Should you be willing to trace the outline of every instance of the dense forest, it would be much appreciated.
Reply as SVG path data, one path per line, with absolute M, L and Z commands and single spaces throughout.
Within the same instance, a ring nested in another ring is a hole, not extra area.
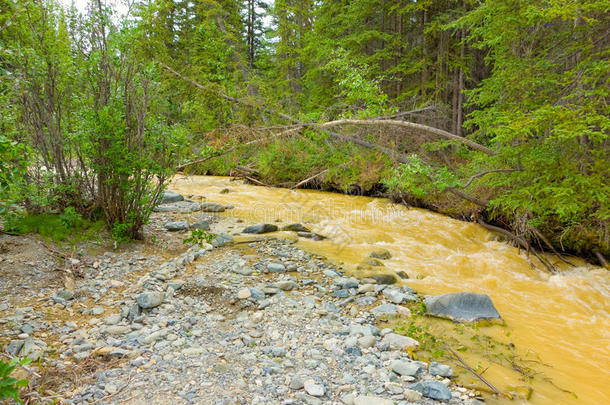
M 199 174 L 240 175 L 260 184 L 307 187 L 390 197 L 410 205 L 425 207 L 501 230 L 523 248 L 549 249 L 585 255 L 600 263 L 610 256 L 610 3 L 602 0 L 421 0 L 326 0 L 316 1 L 290 0 L 160 0 L 132 1 L 117 10 L 104 0 L 91 0 L 85 12 L 53 0 L 0 0 L 0 199 L 5 231 L 10 231 L 22 213 L 61 212 L 88 218 L 103 218 L 115 237 L 138 237 L 164 186 L 177 169 Z

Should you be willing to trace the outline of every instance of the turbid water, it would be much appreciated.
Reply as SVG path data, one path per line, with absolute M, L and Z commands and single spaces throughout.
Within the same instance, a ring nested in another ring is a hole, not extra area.
M 459 353 L 468 363 L 484 372 L 485 378 L 502 391 L 509 392 L 515 385 L 533 388 L 531 399 L 522 403 L 541 404 L 610 404 L 610 271 L 579 261 L 577 268 L 565 268 L 558 274 L 550 275 L 540 267 L 532 268 L 524 254 L 478 225 L 453 219 L 421 209 L 410 209 L 382 199 L 312 191 L 293 191 L 247 185 L 224 177 L 178 176 L 173 179 L 172 189 L 186 195 L 204 196 L 209 201 L 232 205 L 236 208 L 222 214 L 242 218 L 245 224 L 262 222 L 286 224 L 300 222 L 329 238 L 320 242 L 299 238 L 299 247 L 327 257 L 357 275 L 366 275 L 367 270 L 357 270 L 358 266 L 374 248 L 387 248 L 393 255 L 378 272 L 396 273 L 404 270 L 409 276 L 408 285 L 425 294 L 470 291 L 489 295 L 505 321 L 505 325 L 480 326 L 476 334 L 489 336 L 498 342 L 514 345 L 515 356 L 521 366 L 529 366 L 525 374 L 534 375 L 531 379 L 518 372 L 509 364 L 503 367 L 491 361 L 493 349 L 489 353 L 475 352 Z M 439 333 L 452 333 L 456 329 L 449 321 L 430 322 L 431 331 Z M 473 378 L 463 376 L 464 383 L 468 383 Z M 293 238 L 293 233 L 278 233 Z M 492 398 L 491 403 L 506 401 Z

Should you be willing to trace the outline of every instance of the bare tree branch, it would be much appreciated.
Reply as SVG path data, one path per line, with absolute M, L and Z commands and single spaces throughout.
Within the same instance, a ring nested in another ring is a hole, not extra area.
M 444 138 L 457 141 L 475 150 L 477 150 L 491 156 L 495 155 L 496 153 L 490 149 L 466 138 L 455 135 L 440 129 L 424 125 L 406 121 L 394 120 L 382 120 L 372 119 L 368 120 L 346 119 L 342 119 L 318 124 L 313 124 L 314 126 L 322 128 L 345 125 L 378 125 L 397 126 L 402 127 L 431 135 L 435 135 Z
M 495 170 L 490 170 L 478 173 L 470 177 L 466 184 L 465 184 L 460 188 L 466 188 L 476 179 L 484 176 L 491 173 L 506 172 L 514 172 L 519 170 L 517 169 L 493 169 Z

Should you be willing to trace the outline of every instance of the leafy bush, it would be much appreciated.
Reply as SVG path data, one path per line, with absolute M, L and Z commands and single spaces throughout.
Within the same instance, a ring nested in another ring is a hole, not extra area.
M 205 230 L 201 229 L 196 229 L 191 231 L 191 236 L 183 240 L 184 244 L 194 243 L 201 246 L 205 243 L 210 243 L 218 236 L 213 233 L 209 233 Z
M 100 220 L 83 219 L 72 207 L 68 207 L 64 213 L 60 214 L 37 214 L 17 213 L 13 212 L 3 216 L 4 226 L 5 231 L 18 234 L 36 233 L 55 242 L 64 242 L 75 243 L 81 240 L 86 240 L 99 238 L 100 234 L 104 227 L 104 222 Z
M 7 362 L 0 360 L 0 401 L 7 400 L 9 399 L 21 404 L 22 402 L 19 398 L 20 390 L 28 385 L 28 380 L 24 379 L 20 380 L 10 376 L 10 375 L 18 365 L 25 365 L 29 363 L 30 359 L 25 359 L 21 360 L 17 359 L 12 359 Z

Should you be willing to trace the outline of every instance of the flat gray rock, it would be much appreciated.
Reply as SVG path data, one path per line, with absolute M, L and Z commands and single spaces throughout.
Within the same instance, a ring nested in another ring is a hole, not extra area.
M 452 293 L 429 297 L 425 299 L 427 314 L 434 316 L 445 318 L 460 322 L 473 322 L 481 320 L 486 320 L 501 319 L 501 317 L 488 295 L 469 292 L 460 292 L 458 293 Z
M 257 225 L 252 225 L 247 227 L 242 231 L 243 233 L 256 234 L 260 234 L 274 232 L 278 231 L 279 228 L 275 225 L 271 224 L 255 224 Z

